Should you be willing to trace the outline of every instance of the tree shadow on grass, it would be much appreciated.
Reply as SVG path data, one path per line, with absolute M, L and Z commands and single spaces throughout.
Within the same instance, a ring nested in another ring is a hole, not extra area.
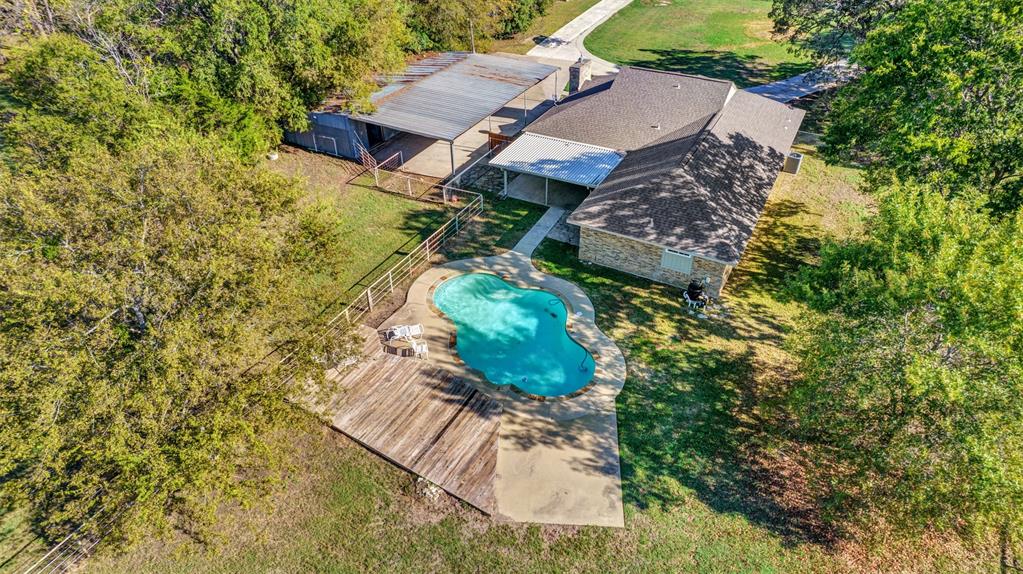
M 682 49 L 643 49 L 642 52 L 649 54 L 648 58 L 638 58 L 624 63 L 634 66 L 699 75 L 715 78 L 732 80 L 741 88 L 768 83 L 800 74 L 809 71 L 813 66 L 809 63 L 786 62 L 772 65 L 754 56 L 739 55 L 733 52 L 719 51 L 698 51 Z
M 628 358 L 628 380 L 617 402 L 624 500 L 637 508 L 679 508 L 692 496 L 719 513 L 739 513 L 752 523 L 778 534 L 786 544 L 831 542 L 831 533 L 822 525 L 811 490 L 806 487 L 801 447 L 786 437 L 787 417 L 780 399 L 792 374 L 785 361 L 774 358 L 769 350 L 781 347 L 786 327 L 768 301 L 743 301 L 742 313 L 728 318 L 700 319 L 690 314 L 681 301 L 681 290 L 578 261 L 571 247 L 545 240 L 535 255 L 540 268 L 578 284 L 593 301 L 600 329 L 614 337 Z M 782 202 L 773 208 L 771 221 L 785 221 L 784 214 L 795 215 L 801 206 Z M 787 229 L 779 225 L 768 228 L 767 233 L 803 233 L 805 229 Z M 766 290 L 763 277 L 751 277 L 748 289 Z M 769 275 L 784 275 L 792 262 L 773 267 Z M 778 244 L 780 239 L 762 242 L 765 253 Z
M 815 502 L 802 485 L 803 468 L 775 452 L 783 428 L 775 413 L 768 410 L 776 398 L 768 380 L 784 375 L 763 372 L 765 368 L 751 348 L 735 352 L 707 349 L 697 345 L 659 345 L 643 339 L 631 342 L 630 358 L 653 368 L 646 378 L 632 377 L 617 401 L 622 453 L 622 476 L 625 501 L 641 509 L 657 507 L 665 510 L 682 505 L 691 494 L 718 513 L 739 513 L 752 523 L 778 534 L 786 544 L 825 543 L 831 539 L 817 515 Z
M 727 294 L 741 298 L 752 293 L 768 296 L 779 301 L 788 301 L 784 286 L 791 276 L 802 266 L 813 260 L 820 248 L 819 230 L 813 226 L 796 221 L 796 217 L 807 213 L 807 205 L 801 202 L 786 199 L 779 201 L 769 201 L 766 206 L 752 238 L 743 256 L 742 265 L 736 268 L 730 277 L 726 290 Z

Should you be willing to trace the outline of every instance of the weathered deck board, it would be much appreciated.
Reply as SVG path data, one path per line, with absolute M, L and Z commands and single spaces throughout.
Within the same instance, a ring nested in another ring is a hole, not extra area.
M 425 361 L 385 353 L 375 330 L 364 327 L 361 332 L 366 336 L 365 359 L 341 373 L 329 374 L 338 382 L 339 392 L 325 408 L 335 428 L 392 462 L 436 484 L 448 492 L 489 514 L 495 512 L 494 483 L 501 409 L 499 404 L 443 369 Z

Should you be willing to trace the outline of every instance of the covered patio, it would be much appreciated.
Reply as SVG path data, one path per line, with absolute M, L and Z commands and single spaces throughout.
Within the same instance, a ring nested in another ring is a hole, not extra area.
M 503 171 L 503 194 L 544 205 L 573 208 L 579 204 L 593 188 L 600 184 L 623 159 L 624 153 L 611 149 L 528 132 L 523 134 L 492 159 L 489 165 Z M 520 175 L 512 177 L 510 182 L 509 172 Z

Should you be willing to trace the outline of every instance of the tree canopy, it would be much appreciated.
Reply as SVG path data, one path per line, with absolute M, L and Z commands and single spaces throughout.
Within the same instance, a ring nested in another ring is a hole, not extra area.
M 305 280 L 314 273 L 322 277 L 343 268 L 345 248 L 329 231 L 329 207 L 298 204 L 302 186 L 242 161 L 233 147 L 190 128 L 174 107 L 146 98 L 137 85 L 126 81 L 116 64 L 73 36 L 57 33 L 22 44 L 10 53 L 2 82 L 17 107 L 3 126 L 0 165 L 0 429 L 0 493 L 5 501 L 29 505 L 37 526 L 54 537 L 70 531 L 99 512 L 117 509 L 114 534 L 127 540 L 173 524 L 203 536 L 221 500 L 252 497 L 271 477 L 277 454 L 266 448 L 267 434 L 294 416 L 285 399 L 314 390 L 324 368 L 313 357 L 351 353 L 352 345 L 346 334 L 321 339 L 322 311 L 328 301 L 317 299 Z M 274 367 L 279 359 L 260 361 L 278 347 L 293 355 L 285 370 Z
M 826 477 L 834 516 L 876 518 L 876 512 L 912 529 L 945 528 L 972 533 L 1009 528 L 1016 536 L 1023 531 L 1023 332 L 1023 214 L 994 219 L 983 209 L 984 195 L 965 191 L 951 201 L 930 186 L 891 184 L 882 189 L 879 212 L 872 220 L 866 240 L 825 246 L 820 267 L 805 269 L 795 291 L 812 306 L 792 343 L 802 360 L 802 378 L 791 394 L 803 430 L 834 457 Z
M 895 13 L 905 4 L 906 0 L 858 0 L 842 2 L 831 0 L 773 0 L 771 15 L 775 25 L 775 33 L 785 36 L 799 49 L 823 61 L 833 61 L 848 55 L 853 48 L 863 41 L 879 22 Z
M 948 194 L 962 188 L 977 188 L 990 196 L 991 206 L 1002 213 L 1023 206 L 1023 5 L 1014 0 L 940 0 L 911 2 L 879 24 L 852 53 L 853 61 L 865 70 L 861 78 L 840 90 L 825 134 L 826 150 L 832 160 L 863 160 L 903 177 L 938 183 Z
M 491 38 L 508 37 L 526 29 L 533 20 L 545 13 L 552 0 L 409 0 L 405 6 L 406 18 L 410 36 L 409 50 L 415 52 L 452 49 L 467 50 L 474 46 L 481 51 Z
M 367 109 L 379 75 L 401 68 L 409 50 L 467 47 L 469 17 L 478 39 L 516 31 L 545 8 L 546 0 L 497 3 L 428 1 L 350 0 L 269 1 L 263 0 L 172 0 L 149 4 L 123 0 L 16 0 L 0 8 L 0 370 L 0 501 L 27 506 L 40 531 L 55 539 L 78 527 L 112 526 L 114 536 L 127 542 L 158 529 L 181 527 L 199 538 L 207 535 L 220 502 L 254 497 L 272 480 L 279 455 L 267 446 L 268 435 L 293 417 L 287 398 L 322 390 L 323 357 L 341 358 L 355 350 L 348 332 L 321 334 L 331 278 L 342 274 L 350 248 L 338 235 L 336 206 L 300 199 L 304 188 L 259 166 L 259 155 L 280 141 L 281 130 L 305 128 L 307 110 L 336 93 L 354 109 Z
M 997 531 L 1004 550 L 1023 535 L 1023 243 L 1023 4 L 1013 0 L 909 0 L 893 2 L 820 3 L 813 0 L 776 0 L 775 15 L 796 44 L 826 58 L 849 52 L 863 75 L 839 89 L 826 125 L 824 152 L 831 162 L 853 161 L 868 167 L 865 188 L 879 203 L 862 240 L 823 243 L 820 265 L 804 268 L 792 283 L 793 294 L 809 305 L 790 341 L 802 367 L 789 396 L 801 432 L 818 447 L 815 472 L 835 522 L 884 518 L 910 532 L 936 528 L 984 538 Z
M 23 0 L 18 32 L 28 37 L 58 33 L 72 35 L 113 66 L 122 80 L 148 99 L 171 104 L 191 128 L 215 135 L 234 146 L 243 157 L 251 157 L 278 143 L 281 128 L 299 129 L 306 125 L 306 112 L 329 94 L 344 94 L 355 108 L 367 106 L 369 94 L 376 89 L 375 76 L 402 66 L 407 38 L 402 17 L 394 3 L 383 0 L 316 0 L 284 3 L 253 0 L 175 0 L 158 4 L 113 0 L 94 2 L 71 0 L 36 5 L 36 0 Z

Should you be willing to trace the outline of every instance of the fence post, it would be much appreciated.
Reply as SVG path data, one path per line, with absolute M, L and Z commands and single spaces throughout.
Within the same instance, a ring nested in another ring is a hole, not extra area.
M 346 322 L 349 326 L 351 324 L 350 313 L 349 315 L 350 308 L 346 307 L 344 312 L 345 316 Z
M 370 312 L 373 308 L 372 290 L 371 289 L 367 289 L 366 293 L 368 305 Z
M 455 215 L 454 220 L 455 233 L 457 234 L 459 232 L 460 228 L 459 216 L 461 212 L 457 212 Z
M 393 275 L 393 267 L 392 269 L 388 271 L 389 292 L 393 292 L 394 290 Z

